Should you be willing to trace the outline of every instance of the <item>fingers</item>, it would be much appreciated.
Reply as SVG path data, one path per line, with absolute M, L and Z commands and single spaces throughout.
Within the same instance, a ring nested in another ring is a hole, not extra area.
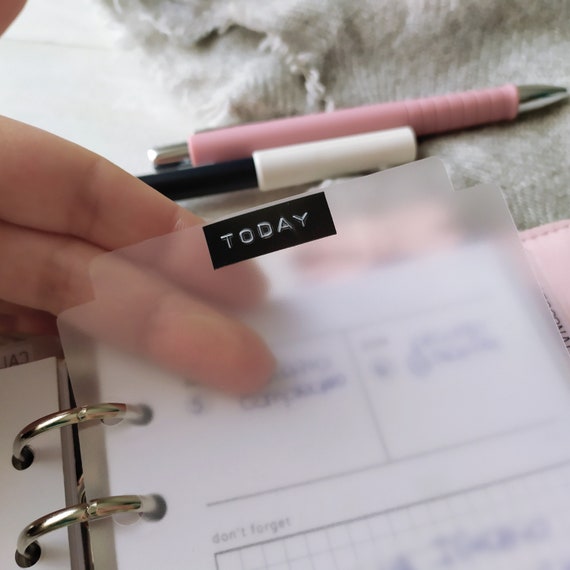
M 261 338 L 250 329 L 205 305 L 199 307 L 195 305 L 184 310 L 189 299 L 180 299 L 177 294 L 164 296 L 152 309 L 147 320 L 147 327 L 143 328 L 139 340 L 147 353 L 157 363 L 167 365 L 169 369 L 188 378 L 220 390 L 233 393 L 246 393 L 258 390 L 267 383 L 275 367 L 275 359 Z
M 101 271 L 90 274 L 91 263 L 98 256 L 104 253 L 102 249 L 73 237 L 41 232 L 0 221 L 0 259 L 4 260 L 0 266 L 0 299 L 57 315 L 64 309 L 84 303 L 93 298 L 93 278 L 102 291 L 107 286 L 106 281 L 113 287 L 115 276 Z M 120 250 L 114 254 L 128 263 L 134 263 L 145 268 L 144 275 L 155 273 L 203 299 L 227 308 L 247 308 L 261 301 L 266 289 L 266 280 L 253 263 L 245 263 L 214 271 L 204 242 L 201 228 L 197 227 L 151 240 Z
M 73 237 L 41 232 L 0 221 L 0 292 L 0 298 L 11 303 L 47 312 L 56 315 L 64 309 L 88 301 L 93 295 L 88 269 L 93 258 L 102 253 L 101 249 Z
M 96 259 L 92 267 L 94 278 L 95 300 L 63 312 L 58 321 L 65 338 L 82 333 L 76 338 L 88 338 L 118 347 L 127 352 L 144 356 L 169 371 L 211 387 L 235 393 L 249 392 L 257 389 L 266 383 L 273 372 L 275 361 L 270 351 L 258 335 L 235 319 L 228 316 L 221 310 L 195 297 L 155 273 L 126 261 L 118 252 L 104 255 Z
M 50 232 L 75 236 L 107 250 L 114 249 L 200 223 L 200 218 L 184 209 L 108 161 L 70 142 L 40 130 L 0 116 L 0 175 L 2 194 L 0 205 L 0 218 L 13 224 Z
M 70 271 L 69 266 L 77 257 L 73 255 L 64 260 L 67 249 L 57 253 L 58 243 L 64 248 L 86 249 L 78 244 L 84 241 L 98 247 L 98 251 L 113 250 L 201 223 L 201 219 L 177 205 L 127 173 L 89 151 L 40 130 L 0 117 L 0 151 L 4 159 L 0 162 L 0 176 L 2 195 L 0 203 L 0 218 L 14 227 L 29 228 L 52 235 L 46 243 L 34 242 L 43 253 L 35 258 L 43 265 L 64 264 L 64 276 L 74 277 L 86 271 Z M 260 298 L 264 291 L 264 281 L 251 264 L 225 270 L 222 272 L 233 275 L 233 286 L 216 287 L 206 246 L 199 229 L 199 234 L 190 245 L 174 239 L 172 249 L 162 248 L 162 254 L 146 260 L 153 266 L 161 265 L 162 271 L 169 273 L 170 277 L 203 294 L 225 297 L 230 305 Z M 42 294 L 41 308 L 55 313 L 78 302 L 75 297 L 61 298 L 74 291 L 82 291 L 86 287 L 78 285 L 61 285 L 61 277 L 56 285 L 52 284 L 52 292 L 59 296 L 48 305 Z M 38 291 L 43 290 L 37 280 L 45 282 L 44 293 L 48 293 L 50 280 L 45 281 L 45 272 L 35 276 L 28 270 L 28 278 L 36 281 L 24 290 L 16 302 L 26 305 L 26 298 L 38 309 Z M 78 238 L 79 242 L 57 242 L 56 234 Z M 11 240 L 11 247 L 21 250 L 27 245 Z M 53 277 L 54 271 L 50 268 L 47 272 L 48 277 Z
M 41 232 L 0 222 L 0 297 L 9 301 L 0 304 L 0 330 L 41 334 L 53 332 L 53 321 L 45 312 L 57 314 L 63 311 L 62 319 L 97 340 L 106 342 L 150 360 L 169 371 L 203 384 L 227 391 L 241 393 L 257 389 L 269 379 L 274 367 L 273 357 L 261 338 L 248 328 L 158 274 L 150 268 L 132 264 L 119 253 L 104 253 L 101 249 L 76 238 Z M 225 285 L 231 289 L 239 286 L 234 279 Z M 217 284 L 221 294 L 223 283 L 220 279 Z M 144 250 L 147 246 L 145 242 L 137 247 Z M 19 309 L 23 305 L 37 309 Z
M 61 323 L 70 319 L 88 334 L 143 356 L 184 377 L 227 391 L 245 392 L 255 389 L 268 380 L 275 364 L 270 351 L 254 332 L 197 297 L 206 297 L 225 306 L 243 306 L 258 302 L 265 290 L 263 277 L 247 263 L 215 273 L 211 264 L 201 228 L 196 226 L 201 220 L 112 164 L 88 151 L 40 130 L 0 117 L 0 180 L 2 195 L 0 208 L 0 297 L 11 306 L 29 306 L 30 312 L 1 313 L 6 328 L 34 328 L 54 324 L 47 313 L 57 315 L 64 311 Z M 171 233 L 176 237 L 171 248 L 144 251 L 149 239 Z M 108 258 L 104 252 L 117 249 L 117 253 Z M 97 261 L 102 258 L 111 259 L 109 266 Z M 94 302 L 94 282 L 98 288 Z M 137 245 L 142 241 L 143 255 Z
M 6 302 L 0 301 L 0 335 L 23 335 L 27 336 L 32 335 L 57 335 L 57 330 L 55 317 L 51 314 Z
M 267 280 L 253 260 L 240 263 L 214 270 L 202 227 L 191 228 L 147 241 L 118 251 L 116 255 L 134 264 L 140 265 L 187 290 L 191 291 L 200 298 L 227 308 L 247 308 L 255 305 L 263 299 L 267 291 Z

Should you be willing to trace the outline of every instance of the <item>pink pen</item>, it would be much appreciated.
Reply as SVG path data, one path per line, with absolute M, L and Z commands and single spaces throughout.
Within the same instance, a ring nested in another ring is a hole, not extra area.
M 257 150 L 327 139 L 404 126 L 411 126 L 418 136 L 434 134 L 515 119 L 519 114 L 544 107 L 568 98 L 568 90 L 562 87 L 543 85 L 517 86 L 511 84 L 500 87 L 397 102 L 381 103 L 333 111 L 278 119 L 198 132 L 189 137 L 187 143 L 152 149 L 147 153 L 155 166 L 178 162 L 189 156 L 194 166 L 249 157 Z

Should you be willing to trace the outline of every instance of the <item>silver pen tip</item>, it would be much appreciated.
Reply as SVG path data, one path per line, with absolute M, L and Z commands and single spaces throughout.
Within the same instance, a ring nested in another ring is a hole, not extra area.
M 178 143 L 169 145 L 155 147 L 147 150 L 147 156 L 154 166 L 157 167 L 174 164 L 187 161 L 189 157 L 187 143 Z
M 526 85 L 518 86 L 519 102 L 518 113 L 520 114 L 539 109 L 567 100 L 570 95 L 567 88 L 558 86 L 537 84 L 535 85 Z

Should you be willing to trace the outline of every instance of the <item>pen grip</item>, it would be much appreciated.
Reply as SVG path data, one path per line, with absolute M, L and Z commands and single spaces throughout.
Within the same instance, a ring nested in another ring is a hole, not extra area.
M 418 136 L 441 133 L 470 127 L 513 119 L 517 116 L 519 99 L 517 87 L 513 85 L 507 85 L 497 88 L 471 91 L 409 101 L 401 102 L 405 107 L 409 122 Z
M 501 87 L 399 102 L 382 103 L 324 113 L 313 114 L 240 125 L 197 133 L 188 138 L 188 148 L 192 163 L 196 165 L 226 161 L 251 156 L 254 151 L 387 129 L 405 126 L 411 126 L 418 135 L 432 134 L 515 118 L 518 110 L 518 90 L 513 84 Z

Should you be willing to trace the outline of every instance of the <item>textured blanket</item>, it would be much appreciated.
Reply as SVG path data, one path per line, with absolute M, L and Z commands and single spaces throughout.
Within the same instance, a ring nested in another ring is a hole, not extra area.
M 420 97 L 505 84 L 549 83 L 570 86 L 570 0 L 278 0 L 263 2 L 256 0 L 102 0 L 165 84 L 177 93 L 182 105 L 187 108 L 190 123 L 197 129 L 399 99 Z M 420 144 L 420 156 L 437 155 L 445 161 L 456 188 L 483 182 L 495 182 L 503 189 L 519 230 L 570 216 L 570 104 L 563 104 L 508 124 L 501 124 L 430 138 Z

